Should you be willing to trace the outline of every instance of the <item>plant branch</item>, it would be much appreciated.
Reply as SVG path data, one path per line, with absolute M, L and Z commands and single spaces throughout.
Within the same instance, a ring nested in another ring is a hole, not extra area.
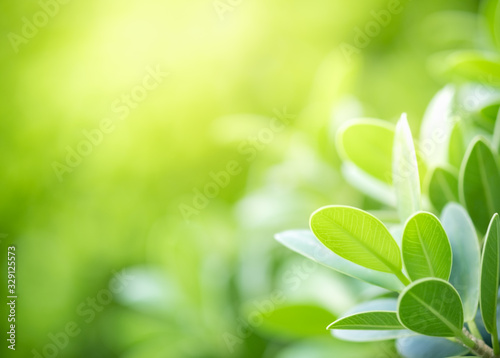
M 470 349 L 472 353 L 473 353 L 477 356 L 485 358 L 500 358 L 499 356 L 495 354 L 492 348 L 488 346 L 485 342 L 473 336 L 468 330 L 464 328 L 459 338 L 463 345 Z

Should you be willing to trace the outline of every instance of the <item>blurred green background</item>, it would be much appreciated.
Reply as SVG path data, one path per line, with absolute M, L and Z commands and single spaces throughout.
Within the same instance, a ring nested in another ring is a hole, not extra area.
M 333 133 L 344 120 L 361 115 L 394 121 L 406 111 L 415 136 L 429 99 L 448 81 L 429 65 L 435 53 L 476 46 L 483 30 L 480 1 L 308 0 L 76 1 L 41 1 L 1 2 L 0 25 L 4 35 L 0 49 L 0 110 L 1 186 L 0 215 L 2 286 L 6 287 L 6 247 L 14 243 L 17 249 L 17 355 L 21 357 L 187 357 L 192 358 L 233 357 L 398 357 L 390 343 L 354 344 L 334 340 L 324 328 L 349 307 L 379 292 L 370 287 L 314 265 L 275 243 L 273 233 L 292 228 L 307 228 L 310 213 L 321 206 L 333 203 L 367 207 L 376 206 L 341 179 Z M 367 35 L 368 27 L 382 12 L 391 14 L 375 36 Z M 3 333 L 7 327 L 7 311 L 4 303 L 0 311 Z M 237 175 L 220 174 L 231 163 L 237 166 Z M 217 193 L 211 198 L 199 198 L 208 185 Z M 282 130 L 273 130 L 274 117 L 286 123 Z M 361 32 L 365 35 L 364 48 L 355 47 Z M 74 322 L 77 333 L 71 336 L 64 332 Z M 151 73 L 160 71 L 154 87 Z M 346 44 L 357 51 L 347 56 Z M 225 183 L 218 186 L 214 173 Z M 84 134 L 93 133 L 93 144 Z M 4 340 L 1 354 L 8 354 Z M 394 6 L 402 11 L 386 12 Z

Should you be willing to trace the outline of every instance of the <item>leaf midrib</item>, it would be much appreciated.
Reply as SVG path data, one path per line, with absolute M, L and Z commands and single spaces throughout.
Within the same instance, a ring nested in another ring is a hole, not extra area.
M 365 244 L 362 240 L 360 240 L 343 227 L 333 218 L 329 216 L 327 216 L 333 223 L 335 225 L 339 228 L 351 238 L 355 240 L 357 242 L 368 251 L 371 253 L 382 263 L 390 270 L 395 273 L 399 273 L 401 270 L 397 268 L 388 261 L 384 259 L 384 257 L 380 255 L 369 246 Z
M 449 321 L 436 310 L 425 301 L 423 300 L 415 294 L 411 292 L 408 293 L 413 297 L 426 308 L 441 320 L 455 335 L 459 336 L 461 332 L 460 331 L 457 327 L 456 327 Z
M 423 240 L 418 223 L 416 222 L 415 224 L 418 238 L 423 250 L 425 258 L 427 262 L 430 272 L 431 276 L 435 277 L 435 274 L 434 269 L 432 264 L 431 259 L 427 250 L 427 248 Z

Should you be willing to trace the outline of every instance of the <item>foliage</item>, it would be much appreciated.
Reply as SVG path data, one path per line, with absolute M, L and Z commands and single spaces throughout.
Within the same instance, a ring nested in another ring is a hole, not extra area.
M 395 127 L 383 120 L 360 118 L 346 121 L 337 132 L 337 146 L 347 179 L 367 196 L 379 202 L 382 209 L 371 212 L 344 205 L 325 206 L 314 212 L 310 219 L 310 231 L 292 231 L 276 236 L 281 243 L 334 269 L 388 290 L 383 294 L 397 300 L 397 305 L 379 306 L 375 301 L 341 317 L 328 326 L 334 336 L 353 341 L 396 340 L 396 347 L 403 357 L 448 357 L 468 353 L 483 357 L 500 356 L 499 335 L 497 326 L 500 271 L 500 151 L 500 98 L 495 79 L 499 72 L 498 58 L 481 51 L 458 51 L 446 57 L 439 70 L 455 82 L 442 89 L 429 105 L 421 125 L 419 141 L 414 141 L 406 115 L 402 115 Z M 331 250 L 331 261 L 319 260 L 300 244 L 307 242 L 309 247 L 325 247 L 315 251 Z M 498 41 L 497 26 L 490 23 L 491 36 Z M 485 8 L 498 13 L 498 6 L 491 0 Z M 487 92 L 487 96 L 476 98 L 478 86 Z M 400 281 L 397 286 L 388 280 L 387 274 Z M 473 108 L 465 104 L 472 99 L 476 102 Z M 353 269 L 343 259 L 359 266 Z M 371 331 L 369 335 L 358 334 L 361 331 Z M 433 353 L 423 353 L 431 346 Z M 480 81 L 489 77 L 490 83 Z

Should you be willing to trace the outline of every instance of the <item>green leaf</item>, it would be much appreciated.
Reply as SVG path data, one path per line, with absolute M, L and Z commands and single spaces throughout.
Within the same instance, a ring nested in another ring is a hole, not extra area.
M 479 331 L 484 338 L 488 335 L 488 331 L 487 331 L 480 311 L 479 309 L 478 313 L 475 318 L 475 322 Z M 496 310 L 496 324 L 497 330 L 498 332 L 498 327 L 500 327 L 500 292 Z M 500 341 L 500 330 L 497 335 L 498 341 L 499 343 Z
M 480 286 L 480 306 L 484 324 L 487 331 L 496 337 L 497 331 L 496 319 L 497 309 L 498 293 L 500 277 L 500 219 L 498 214 L 494 214 L 488 229 L 482 255 Z
M 432 204 L 440 213 L 448 202 L 459 202 L 458 181 L 458 177 L 450 170 L 444 168 L 436 167 L 433 172 L 430 179 L 428 189 L 429 197 Z
M 461 164 L 466 152 L 466 147 L 465 143 L 462 123 L 459 120 L 455 125 L 452 131 L 449 142 L 448 149 L 448 160 L 451 165 L 458 169 L 460 169 Z
M 350 120 L 339 129 L 337 142 L 338 150 L 343 159 L 351 162 L 367 173 L 379 180 L 392 185 L 391 167 L 393 146 L 394 138 L 394 129 L 393 125 L 378 119 L 365 118 L 361 119 Z
M 408 274 L 412 280 L 416 280 L 428 277 L 434 277 L 448 280 L 451 271 L 452 259 L 451 247 L 447 235 L 437 217 L 432 214 L 424 212 L 421 212 L 416 214 L 408 220 L 404 231 L 402 243 L 402 250 L 404 262 Z
M 444 209 L 441 216 L 441 222 L 448 236 L 451 245 L 453 257 L 452 269 L 449 282 L 457 289 L 461 297 L 463 304 L 465 320 L 470 321 L 476 316 L 479 297 L 479 287 L 480 251 L 478 238 L 473 224 L 466 210 L 458 204 L 454 203 L 450 203 Z
M 421 198 L 419 171 L 416 153 L 410 128 L 405 114 L 403 114 L 396 127 L 393 151 L 393 164 L 392 168 L 393 178 L 393 183 L 396 194 L 398 211 L 402 222 L 406 221 L 408 217 L 420 210 Z
M 379 343 L 354 344 L 329 338 L 325 339 L 313 338 L 293 341 L 288 344 L 280 344 L 270 350 L 272 353 L 270 357 L 276 358 L 331 358 L 334 351 L 336 357 L 351 358 L 373 358 L 373 352 L 386 348 Z M 234 356 L 245 357 L 254 357 L 269 356 L 265 354 L 262 356 L 260 345 L 256 345 L 255 351 L 251 351 L 246 346 L 243 354 L 234 354 Z M 255 346 L 250 343 L 248 347 Z
M 493 42 L 499 49 L 500 47 L 500 0 L 486 0 L 483 12 L 485 16 L 487 25 Z
M 358 209 L 345 206 L 330 206 L 319 209 L 311 215 L 310 224 L 312 231 L 323 244 L 338 255 L 352 262 L 370 269 L 395 274 L 405 285 L 408 281 L 401 272 L 402 268 L 401 252 L 398 245 L 382 222 L 368 213 Z
M 310 259 L 344 274 L 384 288 L 393 291 L 400 291 L 404 287 L 398 279 L 394 275 L 377 271 L 371 270 L 353 263 L 339 256 L 324 246 L 310 230 L 290 230 L 275 235 L 275 239 L 282 244 L 292 250 Z
M 428 164 L 434 166 L 447 164 L 447 147 L 448 139 L 451 134 L 453 121 L 451 119 L 452 114 L 453 100 L 456 92 L 454 86 L 448 85 L 439 91 L 432 99 L 425 112 L 420 129 L 419 148 L 419 153 L 421 153 Z
M 500 107 L 497 113 L 495 124 L 493 135 L 492 144 L 492 148 L 495 153 L 500 153 Z
M 439 358 L 455 356 L 464 354 L 470 350 L 458 343 L 457 343 L 445 338 L 419 335 L 415 336 L 399 338 L 395 344 L 400 355 L 406 358 Z
M 488 105 L 484 107 L 480 110 L 481 114 L 489 119 L 493 122 L 495 122 L 497 117 L 498 112 L 500 108 L 500 103 L 496 102 Z
M 388 340 L 416 335 L 417 334 L 402 327 L 401 329 L 389 330 L 362 330 L 340 329 L 332 329 L 331 331 L 333 336 L 343 340 L 355 342 L 367 342 Z M 393 298 L 383 298 L 361 303 L 348 311 L 343 317 L 346 317 L 366 312 L 379 311 L 390 311 L 395 312 L 397 309 L 397 299 Z
M 397 312 L 393 311 L 373 311 L 371 312 L 365 312 L 356 314 L 341 318 L 330 324 L 326 329 L 360 330 L 393 330 L 404 329 L 404 328 L 399 321 L 397 316 Z
M 499 102 L 494 102 L 496 103 L 491 103 L 485 106 L 480 109 L 480 114 L 483 118 L 482 122 L 485 122 L 490 129 L 493 129 L 494 127 L 497 116 L 500 106 Z
M 398 316 L 400 321 L 405 327 L 418 333 L 430 336 L 447 337 L 461 336 L 462 329 L 464 322 L 462 302 L 458 293 L 452 285 L 444 280 L 433 278 L 426 278 L 414 282 L 404 289 L 399 298 L 398 307 Z
M 500 79 L 500 58 L 495 54 L 486 53 L 475 51 L 463 50 L 465 51 L 456 51 L 446 57 L 442 64 L 446 72 L 454 77 L 459 79 L 482 83 L 487 79 L 492 84 L 497 83 Z
M 343 163 L 341 168 L 343 177 L 352 186 L 361 192 L 391 207 L 396 207 L 397 199 L 392 186 L 375 178 L 359 168 L 354 164 L 348 161 Z
M 498 166 L 495 157 L 490 148 L 483 138 L 477 136 L 469 147 L 463 162 L 460 175 L 459 182 L 461 200 L 465 205 L 477 229 L 484 234 L 489 224 L 489 220 L 496 212 L 500 212 L 500 175 Z
M 308 337 L 312 336 L 325 335 L 324 327 L 336 317 L 331 312 L 319 306 L 303 304 L 297 304 L 278 307 L 269 311 L 263 311 L 263 308 L 260 308 L 263 323 L 259 325 L 258 329 L 265 334 L 268 334 L 274 337 L 277 336 L 296 338 Z M 255 307 L 251 306 L 250 314 L 255 311 Z

